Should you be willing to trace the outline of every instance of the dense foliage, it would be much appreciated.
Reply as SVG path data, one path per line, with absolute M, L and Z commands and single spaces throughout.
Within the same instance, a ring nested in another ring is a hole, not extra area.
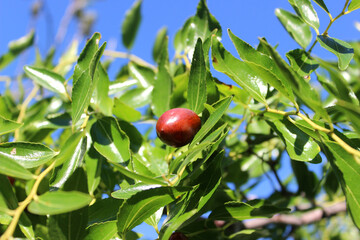
M 141 235 L 131 230 L 144 222 L 154 227 L 161 239 L 168 239 L 176 231 L 171 239 L 253 239 L 262 238 L 282 239 L 291 236 L 297 239 L 312 239 L 316 236 L 325 239 L 359 239 L 360 215 L 360 131 L 360 42 L 347 43 L 328 34 L 331 24 L 344 15 L 360 8 L 360 0 L 347 0 L 334 18 L 322 0 L 313 0 L 329 15 L 330 23 L 322 27 L 325 31 L 321 34 L 319 19 L 310 0 L 289 0 L 295 12 L 278 9 L 274 12 L 287 32 L 299 44 L 299 48 L 288 52 L 285 59 L 262 37 L 255 49 L 229 30 L 225 31 L 209 11 L 205 0 L 200 0 L 195 14 L 186 21 L 175 37 L 174 46 L 176 51 L 174 60 L 169 59 L 167 30 L 162 28 L 158 33 L 153 49 L 154 66 L 129 53 L 107 51 L 99 33 L 94 33 L 78 57 L 76 41 L 55 64 L 53 48 L 45 59 L 38 55 L 35 62 L 25 66 L 18 80 L 18 90 L 3 89 L 0 98 L 0 226 L 1 240 L 13 237 L 32 239 L 138 239 Z M 173 108 L 189 108 L 201 117 L 202 126 L 189 145 L 178 148 L 168 146 L 153 136 L 156 120 L 166 111 Z M 123 44 L 130 51 L 134 43 L 141 20 L 142 0 L 138 0 L 126 14 L 121 30 Z M 24 51 L 32 47 L 36 32 L 32 31 L 22 38 L 10 43 L 8 52 L 0 56 L 0 71 Z M 100 61 L 104 52 L 109 56 L 130 59 L 119 71 L 115 79 L 109 79 L 107 70 L 112 60 Z M 251 190 L 264 181 L 270 181 L 274 190 L 267 199 L 258 199 Z M 311 52 L 316 43 L 337 56 L 336 63 L 313 56 Z M 233 56 L 221 43 L 221 38 L 230 38 L 240 56 Z M 284 162 L 291 163 L 288 179 L 280 180 L 278 170 Z M 212 70 L 224 73 L 234 81 L 231 85 L 213 77 Z M 24 96 L 23 79 L 32 79 L 33 89 Z M 323 173 L 319 176 L 309 169 L 311 164 L 323 164 Z M 147 131 L 138 131 L 137 124 L 146 122 L 153 126 Z

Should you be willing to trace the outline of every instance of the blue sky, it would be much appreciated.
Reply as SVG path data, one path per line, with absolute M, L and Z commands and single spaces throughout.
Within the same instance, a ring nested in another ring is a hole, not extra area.
M 211 12 L 220 23 L 223 29 L 223 43 L 225 48 L 237 56 L 236 52 L 226 32 L 227 27 L 231 29 L 233 33 L 254 46 L 258 43 L 258 37 L 265 37 L 273 45 L 279 44 L 278 51 L 284 56 L 286 52 L 299 47 L 289 36 L 275 16 L 274 12 L 276 8 L 282 8 L 294 12 L 287 0 L 208 0 L 208 6 Z M 61 20 L 70 1 L 64 0 L 45 0 L 45 10 L 35 21 L 31 21 L 30 7 L 35 1 L 25 0 L 0 0 L 0 55 L 6 52 L 8 42 L 24 35 L 32 28 L 36 28 L 36 45 L 44 56 L 52 44 Z M 144 0 L 142 8 L 142 22 L 132 52 L 147 61 L 153 63 L 151 55 L 154 41 L 157 31 L 164 26 L 168 28 L 170 48 L 170 57 L 173 57 L 174 51 L 172 44 L 174 35 L 187 19 L 196 12 L 197 0 L 183 0 L 179 1 L 169 0 Z M 119 51 L 127 51 L 122 45 L 120 31 L 125 12 L 133 4 L 134 0 L 101 0 L 92 1 L 86 9 L 97 14 L 97 20 L 93 30 L 102 33 L 102 41 L 108 41 L 108 48 Z M 351 14 L 344 16 L 334 23 L 329 32 L 330 36 L 347 41 L 360 40 L 360 33 L 354 26 L 356 21 L 360 22 L 360 15 L 358 11 Z M 0 72 L 0 76 L 13 76 L 21 70 L 24 63 L 31 64 L 34 59 L 34 50 L 32 49 L 20 59 L 14 62 Z M 63 42 L 59 46 L 57 56 L 64 51 L 75 34 L 76 22 L 71 20 Z M 334 17 L 341 11 L 345 0 L 325 0 L 330 11 Z M 315 4 L 320 20 L 320 32 L 324 31 L 329 21 L 327 14 Z M 318 43 L 312 53 L 328 59 L 336 59 L 334 55 L 323 50 Z M 156 236 L 150 227 L 142 226 L 136 229 L 145 234 L 148 239 L 154 239 Z M 112 81 L 117 70 L 124 60 L 116 60 L 110 70 L 109 74 Z M 225 75 L 213 71 L 214 75 L 222 81 L 230 81 Z M 282 168 L 291 168 L 289 163 Z M 0 86 L 0 94 L 4 91 Z

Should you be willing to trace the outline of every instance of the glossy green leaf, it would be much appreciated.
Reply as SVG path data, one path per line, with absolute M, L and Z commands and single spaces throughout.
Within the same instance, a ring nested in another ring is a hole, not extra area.
M 326 5 L 325 6 L 325 2 L 322 0 L 314 0 L 314 2 L 316 2 L 322 9 L 328 13 L 330 13 Z
M 65 83 L 65 79 L 60 75 L 56 73 L 46 69 L 44 69 L 28 66 L 24 66 L 24 70 L 29 77 L 36 83 L 45 88 L 49 90 L 59 94 L 63 99 L 67 99 L 67 92 L 64 83 Z
M 79 78 L 78 78 L 76 82 L 74 77 L 74 84 L 72 94 L 72 122 L 73 128 L 80 119 L 82 114 L 86 111 L 90 103 L 90 102 L 94 88 L 93 81 L 95 72 L 101 56 L 105 48 L 106 44 L 105 42 L 95 53 L 92 59 L 88 68 L 83 71 Z M 79 59 L 82 56 L 80 55 Z
M 351 1 L 348 7 L 348 11 L 350 12 L 356 10 L 360 8 L 360 1 L 358 0 L 351 0 Z
M 268 114 L 264 115 L 268 118 L 267 122 L 271 127 L 283 141 L 286 147 L 286 149 L 291 159 L 299 161 L 305 161 L 305 162 L 309 161 L 320 162 L 321 158 L 319 154 L 320 148 L 316 142 L 310 137 L 302 131 L 291 122 L 285 117 L 273 114 Z
M 130 144 L 129 139 L 125 133 L 121 130 L 115 118 L 109 117 L 103 117 L 105 118 L 98 119 L 93 125 L 91 129 L 91 133 L 94 143 L 93 143 L 96 150 L 110 162 L 121 163 L 128 163 L 130 160 Z
M 205 64 L 203 48 L 202 42 L 200 37 L 196 43 L 195 49 L 192 60 L 191 65 L 188 87 L 188 100 L 190 109 L 197 113 L 197 114 L 201 113 L 204 108 L 204 103 L 206 103 L 207 97 L 206 85 L 207 79 L 207 72 Z
M 345 113 L 345 114 L 351 122 L 350 123 L 353 128 L 359 133 L 360 133 L 360 109 L 359 105 L 348 102 L 342 100 L 338 100 L 338 101 L 336 104 L 338 108 L 339 108 L 341 112 Z
M 285 10 L 281 9 L 277 8 L 279 9 L 276 9 L 275 13 L 277 17 L 290 35 L 302 48 L 305 48 L 310 44 L 312 37 L 311 31 L 309 27 L 306 23 L 302 21 L 302 19 L 295 15 Z
M 162 61 L 160 61 L 158 74 L 157 72 L 155 79 L 154 88 L 152 92 L 152 109 L 155 115 L 159 117 L 166 111 L 169 110 L 170 106 L 171 95 L 173 86 L 173 81 L 171 76 L 166 66 L 166 62 Z M 163 55 L 167 55 L 167 50 L 165 54 L 163 51 Z
M 120 208 L 118 214 L 118 220 L 117 224 L 119 233 L 123 234 L 129 231 L 152 215 L 154 213 L 160 208 L 174 201 L 187 191 L 188 189 L 181 188 L 165 187 L 161 187 L 159 188 L 155 188 L 142 191 L 134 195 L 124 202 L 124 203 Z
M 86 172 L 88 187 L 88 191 L 91 196 L 94 192 L 98 186 L 101 180 L 101 170 L 102 162 L 106 159 L 102 156 L 92 147 L 87 152 L 85 156 Z
M 198 5 L 196 14 L 187 20 L 175 39 L 176 50 L 177 49 L 185 50 L 183 51 L 188 54 L 189 59 L 192 59 L 193 54 L 195 45 L 199 37 L 203 42 L 208 38 L 215 29 L 217 29 L 216 36 L 221 37 L 222 32 L 220 24 L 210 12 L 207 6 L 206 0 L 200 0 Z
M 45 215 L 49 214 L 52 215 L 64 213 L 79 209 L 86 206 L 90 203 L 92 199 L 89 195 L 76 191 L 70 191 L 66 192 L 62 191 L 55 191 L 53 192 L 47 192 L 44 194 L 39 196 L 36 200 L 32 201 L 28 207 L 28 209 L 31 213 L 41 215 Z
M 27 180 L 34 179 L 35 177 L 32 173 L 11 158 L 7 158 L 1 157 L 0 160 L 0 174 L 2 174 L 13 177 Z
M 74 154 L 77 148 L 79 151 L 79 146 L 81 146 L 82 140 L 84 136 L 84 132 L 77 132 L 71 135 L 66 139 L 61 147 L 60 153 L 55 157 L 54 161 L 56 161 L 55 167 L 56 166 L 58 166 L 62 164 L 72 158 L 73 158 Z
M 192 217 L 197 213 L 197 210 L 195 209 L 178 216 L 175 220 L 171 219 L 173 220 L 170 225 L 167 225 L 166 228 L 162 227 L 159 236 L 159 240 L 169 239 L 169 238 L 173 232 L 177 230 Z
M 338 60 L 338 66 L 341 71 L 346 70 L 352 59 L 354 55 L 354 50 L 351 45 L 343 41 L 338 39 L 332 38 L 328 36 L 319 35 L 318 37 L 317 35 L 317 39 L 322 47 L 333 53 L 337 56 Z
M 69 46 L 66 50 L 61 56 L 57 65 L 54 70 L 56 69 L 56 72 L 62 76 L 66 76 L 66 75 L 73 67 L 73 59 L 77 59 L 76 58 L 78 55 L 79 40 L 73 40 Z
M 137 80 L 133 79 L 122 82 L 110 82 L 109 89 L 109 95 L 111 95 L 116 94 L 128 89 L 137 84 Z
M 289 83 L 289 80 L 284 77 L 281 71 L 277 68 L 275 63 L 273 59 L 266 55 L 256 50 L 250 45 L 241 39 L 236 36 L 228 29 L 228 33 L 240 57 L 246 62 L 254 63 L 250 67 L 252 66 L 256 69 L 254 64 L 259 65 L 272 73 L 275 77 L 270 74 L 266 74 L 264 78 L 267 82 L 294 103 L 295 103 L 294 95 Z M 260 73 L 264 71 L 258 71 Z
M 134 62 L 130 62 L 128 66 L 129 66 L 129 72 L 130 76 L 138 81 L 139 85 L 143 87 L 143 88 L 147 88 L 153 85 L 155 80 L 155 74 L 154 70 L 148 67 L 143 66 L 135 63 Z
M 133 108 L 137 108 L 142 107 L 151 102 L 153 87 L 143 88 L 141 88 L 137 87 L 139 88 L 134 88 L 129 90 L 118 98 L 127 105 Z
M 267 85 L 265 81 L 252 69 L 244 62 L 241 61 L 232 56 L 229 52 L 225 50 L 223 46 L 216 37 L 212 37 L 212 57 L 213 65 L 216 70 L 224 73 L 228 76 L 243 88 L 255 99 L 260 102 L 266 105 L 266 101 L 265 97 L 267 92 Z
M 312 72 L 316 70 L 319 66 L 318 62 L 311 57 L 307 52 L 302 49 L 294 49 L 296 50 L 292 50 L 287 53 L 286 52 L 286 56 L 290 62 L 291 66 L 294 70 L 298 74 L 303 77 L 308 77 Z
M 130 141 L 130 148 L 134 153 L 138 152 L 143 143 L 144 139 L 143 136 L 138 130 L 135 126 L 128 122 L 120 120 L 118 120 L 118 123 L 120 127 L 126 134 L 129 137 Z
M 141 113 L 135 109 L 127 105 L 118 99 L 116 98 L 114 98 L 114 103 L 112 112 L 117 118 L 130 122 L 135 122 L 141 119 Z
M 16 40 L 10 42 L 8 45 L 9 52 L 1 56 L 0 57 L 0 69 L 2 69 L 8 65 L 11 62 L 21 53 L 28 48 L 33 45 L 35 37 L 35 32 L 31 30 L 28 34 Z
M 96 72 L 94 79 L 94 89 L 91 102 L 91 107 L 92 107 L 94 111 L 100 112 L 107 116 L 111 116 L 112 114 L 113 101 L 109 96 L 109 89 L 110 81 L 108 75 L 105 70 L 103 66 L 100 64 L 98 64 Z
M 295 3 L 300 14 L 302 18 L 306 23 L 312 27 L 317 30 L 320 26 L 319 19 L 315 10 L 312 5 L 310 0 L 294 0 Z
M 240 202 L 227 202 L 222 206 L 216 209 L 210 214 L 209 219 L 224 220 L 231 220 L 235 219 L 240 221 L 248 219 L 257 218 L 265 218 L 270 217 L 278 213 L 286 213 L 291 210 L 287 208 L 282 208 L 266 204 L 264 200 L 252 200 L 246 203 Z
M 195 136 L 190 145 L 191 148 L 193 146 L 202 140 L 209 132 L 221 118 L 225 113 L 229 106 L 232 100 L 232 97 L 228 97 L 223 99 L 218 103 L 218 104 L 216 109 L 210 116 Z
M 153 60 L 156 62 L 159 62 L 160 58 L 161 52 L 166 45 L 167 32 L 167 28 L 165 27 L 164 27 L 160 29 L 157 34 L 153 48 L 152 53 Z
M 85 237 L 84 240 L 93 240 L 97 239 L 108 240 L 113 239 L 117 234 L 117 226 L 116 221 L 108 221 L 108 222 L 97 224 L 92 226 L 88 228 L 88 233 Z
M 107 198 L 105 199 L 97 199 L 97 200 L 94 204 L 89 207 L 88 224 L 91 225 L 116 220 L 118 211 L 120 206 L 122 205 L 124 201 L 112 198 Z
M 303 162 L 297 161 L 291 161 L 291 165 L 298 184 L 298 192 L 301 193 L 305 193 L 307 198 L 314 198 L 316 194 L 316 188 L 318 184 L 318 181 L 315 173 L 309 170 L 307 165 Z
M 55 169 L 54 173 L 51 180 L 51 186 L 54 187 L 58 188 L 62 187 L 64 183 L 68 180 L 75 171 L 81 164 L 83 160 L 86 151 L 87 139 L 85 136 L 83 139 L 78 142 L 75 148 L 70 154 L 69 152 L 68 158 L 63 162 L 62 166 L 59 167 Z
M 131 8 L 126 13 L 124 21 L 123 21 L 121 30 L 122 34 L 122 40 L 124 45 L 127 49 L 131 49 L 135 40 L 138 29 L 140 25 L 141 19 L 141 10 L 142 0 L 137 0 Z
M 330 150 L 325 152 L 337 177 L 337 178 L 341 185 L 347 201 L 347 208 L 356 226 L 360 229 L 360 192 L 358 187 L 360 176 L 360 166 L 351 154 L 344 150 L 339 144 L 332 141 L 324 141 L 325 144 Z
M 41 165 L 46 163 L 53 158 L 57 154 L 53 150 L 46 146 L 42 144 L 37 143 L 17 142 L 13 142 L 9 143 L 0 143 L 0 158 L 7 160 L 11 159 L 15 161 L 19 164 L 26 168 L 33 168 Z
M 156 229 L 158 226 L 163 214 L 164 208 L 165 207 L 161 207 L 161 208 L 157 210 L 157 211 L 144 221 L 147 224 L 154 227 Z
M 80 77 L 90 66 L 92 60 L 94 56 L 98 50 L 99 40 L 100 42 L 101 37 L 100 33 L 95 32 L 93 35 L 86 43 L 86 44 L 79 57 L 75 66 L 73 76 L 73 85 L 76 85 L 75 84 Z
M 263 39 L 260 39 L 262 45 L 274 60 L 277 68 L 281 71 L 285 78 L 287 78 L 290 85 L 297 97 L 302 100 L 302 102 L 323 118 L 328 121 L 330 121 L 330 117 L 325 109 L 321 100 L 318 92 L 303 78 L 298 75 L 294 71 L 282 58 L 278 52 Z
M 24 124 L 20 123 L 7 119 L 0 115 L 0 135 L 6 134 L 14 131 L 23 125 Z
M 137 183 L 139 184 L 132 185 L 129 187 L 125 189 L 121 189 L 111 193 L 111 195 L 113 198 L 122 199 L 127 199 L 139 192 L 150 189 L 161 187 L 161 185 L 149 185 L 141 183 Z

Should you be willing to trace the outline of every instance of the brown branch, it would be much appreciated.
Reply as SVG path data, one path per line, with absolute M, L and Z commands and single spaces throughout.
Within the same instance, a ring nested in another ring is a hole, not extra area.
M 335 215 L 346 211 L 346 202 L 341 202 L 330 206 L 321 208 L 314 209 L 300 215 L 301 216 L 296 216 L 293 214 L 280 214 L 276 215 L 271 218 L 267 219 L 255 219 L 244 222 L 243 223 L 244 228 L 249 229 L 257 228 L 261 228 L 267 225 L 274 223 L 279 224 L 283 224 L 295 226 L 299 226 L 311 224 L 319 221 L 324 218 L 328 218 Z

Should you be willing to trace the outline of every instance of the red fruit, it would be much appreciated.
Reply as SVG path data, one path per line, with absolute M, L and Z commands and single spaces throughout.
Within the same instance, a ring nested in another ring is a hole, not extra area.
M 10 176 L 7 177 L 11 184 L 12 186 L 14 183 L 15 179 L 12 177 L 8 177 Z
M 188 240 L 188 239 L 183 233 L 177 232 L 173 232 L 169 239 L 170 240 Z
M 156 127 L 157 136 L 165 143 L 171 146 L 176 147 L 180 147 L 185 145 L 191 142 L 195 135 L 199 130 L 201 126 L 201 121 L 197 114 L 189 109 L 179 108 L 174 108 L 163 113 L 158 120 Z

